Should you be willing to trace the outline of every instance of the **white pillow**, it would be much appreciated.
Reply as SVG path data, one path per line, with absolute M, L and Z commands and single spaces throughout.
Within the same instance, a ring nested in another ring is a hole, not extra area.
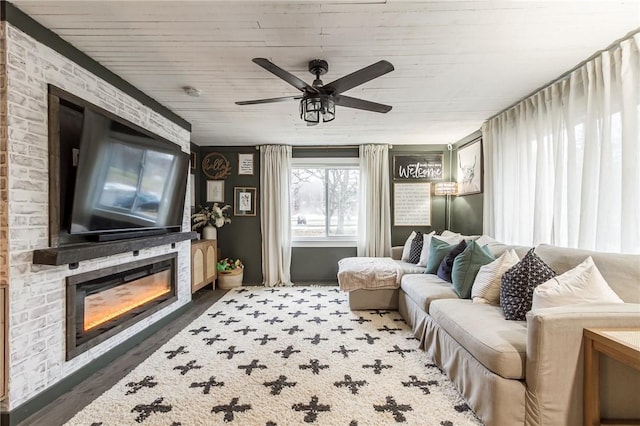
M 476 238 L 476 242 L 479 246 L 483 247 L 488 244 L 494 242 L 498 242 L 490 236 L 482 234 L 477 240 Z
M 412 231 L 412 232 L 407 239 L 404 245 L 402 254 L 401 259 L 401 260 L 406 262 L 409 258 L 411 246 L 412 242 L 416 235 L 416 231 Z
M 533 294 L 532 309 L 537 309 L 569 305 L 592 303 L 624 303 L 614 291 L 610 287 L 595 265 L 592 258 L 589 257 L 580 264 L 574 268 L 562 274 L 555 277 L 536 287 Z
M 471 295 L 474 303 L 481 303 L 495 305 L 499 305 L 500 297 L 500 291 L 501 279 L 505 272 L 520 261 L 519 257 L 514 250 L 507 250 L 494 261 L 486 265 L 481 266 L 473 283 Z
M 441 234 L 440 236 L 443 237 L 455 237 L 462 238 L 461 234 L 459 233 L 455 233 L 448 230 L 444 230 Z
M 430 249 L 431 238 L 435 235 L 435 231 L 430 232 L 432 233 L 427 234 L 423 234 L 423 246 L 421 254 L 419 261 L 416 266 L 425 267 L 426 267 L 427 262 Z

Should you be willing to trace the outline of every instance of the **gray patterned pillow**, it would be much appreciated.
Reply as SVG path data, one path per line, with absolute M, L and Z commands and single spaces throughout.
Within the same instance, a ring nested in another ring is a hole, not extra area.
M 416 235 L 412 241 L 409 256 L 407 262 L 414 264 L 417 264 L 420 260 L 421 253 L 423 248 L 423 235 L 420 231 L 416 231 Z
M 507 320 L 525 320 L 527 311 L 531 310 L 534 288 L 557 275 L 547 264 L 534 253 L 533 247 L 521 261 L 505 272 L 501 279 L 500 296 L 500 304 Z

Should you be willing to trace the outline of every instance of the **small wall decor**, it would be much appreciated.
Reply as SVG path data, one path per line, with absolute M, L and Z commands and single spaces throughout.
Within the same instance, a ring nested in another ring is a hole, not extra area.
M 197 167 L 197 157 L 195 152 L 190 152 L 190 169 L 191 171 L 195 171 Z
M 482 193 L 482 166 L 483 162 L 482 153 L 482 140 L 478 139 L 459 149 L 457 156 L 457 178 L 458 190 L 457 195 L 465 195 L 478 193 Z
M 393 187 L 394 195 L 394 226 L 431 226 L 431 183 L 394 183 Z
M 202 165 L 202 171 L 208 178 L 216 180 L 220 179 L 224 179 L 231 174 L 231 166 L 228 160 L 225 156 L 220 153 L 213 152 L 208 154 L 203 158 Z
M 256 207 L 257 189 L 254 187 L 234 187 L 234 216 L 256 216 Z
M 224 180 L 208 180 L 207 182 L 206 195 L 207 193 L 206 202 L 224 202 Z
M 443 154 L 431 154 L 427 153 L 418 155 L 393 155 L 393 180 L 439 180 L 443 179 Z
M 254 175 L 254 153 L 238 153 L 238 175 Z

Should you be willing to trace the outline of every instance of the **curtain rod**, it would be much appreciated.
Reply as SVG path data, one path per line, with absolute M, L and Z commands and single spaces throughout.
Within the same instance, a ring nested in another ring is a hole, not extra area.
M 614 49 L 620 46 L 621 43 L 633 37 L 637 34 L 640 34 L 640 28 L 633 30 L 621 38 L 615 41 L 605 48 L 598 51 L 585 60 L 581 62 L 552 81 L 536 89 L 501 111 L 486 119 L 485 122 L 489 121 L 506 112 L 514 108 L 524 101 L 532 97 L 541 91 L 570 77 L 573 72 L 577 70 L 603 53 Z

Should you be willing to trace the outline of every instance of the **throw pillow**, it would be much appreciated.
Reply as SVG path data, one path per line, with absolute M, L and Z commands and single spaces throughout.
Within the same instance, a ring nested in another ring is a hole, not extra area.
M 448 282 L 452 282 L 451 272 L 452 272 L 454 260 L 459 255 L 466 249 L 467 245 L 465 240 L 462 240 L 457 246 L 448 253 L 444 257 L 439 266 L 437 272 L 438 277 Z
M 594 263 L 592 258 L 589 257 L 580 264 L 574 268 L 536 287 L 533 294 L 532 309 L 536 309 L 576 304 L 593 303 L 625 303 L 620 298 L 610 287 Z
M 432 274 L 436 274 L 439 266 L 443 258 L 459 243 L 452 244 L 448 242 L 444 241 L 438 236 L 433 236 L 430 243 L 430 247 L 425 273 Z
M 406 262 L 408 260 L 411 247 L 411 244 L 416 235 L 416 231 L 412 231 L 405 243 L 403 249 L 401 260 Z
M 467 299 L 471 299 L 471 290 L 478 272 L 481 267 L 494 261 L 495 259 L 489 252 L 472 240 L 467 245 L 464 251 L 455 257 L 451 274 L 453 288 L 459 298 Z
M 412 241 L 408 261 L 406 262 L 416 264 L 419 262 L 421 253 L 423 248 L 423 234 L 420 232 L 416 232 L 416 236 Z
M 520 262 L 505 272 L 501 280 L 500 297 L 500 304 L 507 320 L 526 320 L 526 314 L 531 308 L 534 288 L 541 284 L 556 276 L 556 273 L 534 253 L 533 247 Z
M 428 257 L 430 249 L 431 238 L 435 235 L 435 231 L 430 232 L 432 233 L 427 234 L 423 234 L 423 247 L 419 262 L 418 261 L 417 266 L 421 266 L 424 267 L 427 265 Z
M 499 305 L 500 297 L 500 292 L 501 278 L 505 272 L 520 261 L 519 257 L 514 250 L 507 250 L 493 262 L 480 267 L 472 286 L 471 295 L 473 299 L 473 303 L 481 303 L 495 305 Z M 485 246 L 483 249 L 488 250 Z

